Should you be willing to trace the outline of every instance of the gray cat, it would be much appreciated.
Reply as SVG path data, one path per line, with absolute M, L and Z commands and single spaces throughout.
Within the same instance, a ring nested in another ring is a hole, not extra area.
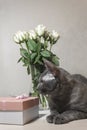
M 40 93 L 44 95 L 48 95 L 48 101 L 51 115 L 47 116 L 47 122 L 57 124 L 62 124 L 75 120 L 82 119 L 86 119 L 87 117 L 87 79 L 83 76 L 78 74 L 72 75 L 68 73 L 68 72 L 61 68 L 57 68 L 54 64 L 46 60 L 45 61 L 46 69 L 41 75 L 39 81 L 38 88 L 37 88 L 39 92 Z

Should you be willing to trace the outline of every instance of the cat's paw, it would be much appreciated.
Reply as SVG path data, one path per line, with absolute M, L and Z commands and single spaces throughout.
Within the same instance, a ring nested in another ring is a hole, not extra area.
M 47 122 L 49 123 L 53 123 L 54 115 L 50 115 L 46 117 Z
M 60 115 L 56 115 L 53 119 L 53 123 L 56 124 L 63 124 L 68 122 L 68 121 L 64 116 Z

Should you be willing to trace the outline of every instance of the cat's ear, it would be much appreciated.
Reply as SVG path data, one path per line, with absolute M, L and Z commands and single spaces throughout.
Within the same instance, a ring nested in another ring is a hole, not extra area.
M 60 75 L 60 69 L 59 71 L 58 67 L 55 66 L 57 65 L 55 65 L 51 62 L 45 59 L 44 58 L 44 62 L 46 67 L 55 77 Z

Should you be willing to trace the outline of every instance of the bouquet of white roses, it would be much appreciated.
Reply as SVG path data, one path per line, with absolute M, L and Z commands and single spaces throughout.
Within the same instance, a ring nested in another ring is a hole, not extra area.
M 59 65 L 59 59 L 52 51 L 52 46 L 57 42 L 59 38 L 59 34 L 55 31 L 49 32 L 46 27 L 42 25 L 39 25 L 33 30 L 28 31 L 30 32 L 26 31 L 20 31 L 15 34 L 14 35 L 14 40 L 16 43 L 20 45 L 20 54 L 21 56 L 19 60 L 18 61 L 18 62 L 22 61 L 23 62 L 23 66 L 27 67 L 27 70 L 28 74 L 31 74 L 33 86 L 33 95 L 39 96 L 40 97 L 40 101 L 44 107 L 46 102 L 44 97 L 41 97 L 37 91 L 37 87 L 38 81 L 40 74 L 44 71 L 45 67 L 44 64 L 43 59 L 46 59 L 52 62 L 56 65 Z

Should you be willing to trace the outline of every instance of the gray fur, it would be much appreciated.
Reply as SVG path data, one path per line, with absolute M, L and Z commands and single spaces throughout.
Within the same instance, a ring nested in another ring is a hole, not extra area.
M 40 77 L 38 86 L 38 90 L 41 94 L 48 95 L 48 100 L 50 111 L 51 114 L 47 117 L 47 121 L 50 123 L 58 124 L 62 124 L 75 120 L 82 119 L 86 119 L 87 117 L 87 78 L 86 78 L 83 76 L 78 74 L 72 75 L 68 73 L 68 72 L 61 68 L 58 68 L 50 62 L 49 61 L 45 61 L 46 66 L 46 70 L 44 71 Z M 50 81 L 48 77 L 50 74 L 51 76 Z M 46 76 L 45 77 L 47 76 L 48 80 L 42 77 Z

